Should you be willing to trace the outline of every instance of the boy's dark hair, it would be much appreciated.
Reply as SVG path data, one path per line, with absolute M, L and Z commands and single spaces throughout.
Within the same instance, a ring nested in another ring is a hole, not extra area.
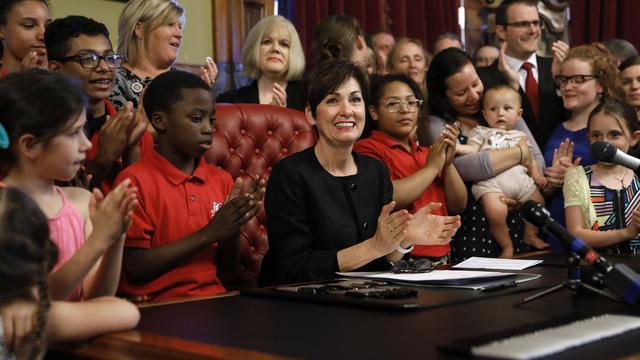
M 174 70 L 163 73 L 154 78 L 145 91 L 143 99 L 143 106 L 148 118 L 151 119 L 152 115 L 157 112 L 166 112 L 177 102 L 183 100 L 183 94 L 182 90 L 187 89 L 201 89 L 211 91 L 211 87 L 203 80 L 198 76 L 192 73 L 178 70 Z
M 86 98 L 77 80 L 66 75 L 41 69 L 31 69 L 9 74 L 0 80 L 0 122 L 4 127 L 8 135 L 9 140 L 12 145 L 23 135 L 28 133 L 33 135 L 39 142 L 46 143 L 69 128 L 86 108 Z M 8 149 L 0 149 L 0 174 L 6 174 L 16 160 L 10 146 Z
M 499 84 L 497 85 L 492 86 L 489 88 L 484 90 L 484 91 L 482 99 L 482 106 L 484 109 L 485 101 L 485 100 L 487 96 L 490 92 L 495 91 L 506 90 L 516 94 L 520 107 L 522 107 L 522 99 L 520 93 L 516 90 L 511 87 L 511 86 L 504 84 Z
M 537 9 L 538 0 L 504 0 L 499 6 L 496 11 L 495 20 L 497 25 L 506 26 L 509 21 L 507 14 L 510 6 L 516 4 L 524 4 L 530 6 L 536 7 Z
M 624 102 L 612 99 L 606 99 L 593 109 L 589 115 L 587 129 L 589 129 L 591 124 L 592 119 L 596 114 L 602 113 L 623 121 L 631 134 L 640 130 L 640 122 L 638 121 L 638 117 L 634 107 Z
M 93 36 L 102 35 L 110 42 L 109 37 L 109 33 L 105 25 L 90 18 L 72 15 L 67 17 L 55 20 L 48 25 L 45 34 L 45 43 L 49 60 L 59 60 L 65 57 L 69 49 L 69 44 L 70 40 L 81 35 Z
M 427 72 L 428 109 L 432 114 L 441 118 L 448 123 L 453 123 L 456 119 L 458 114 L 449 103 L 446 94 L 447 88 L 446 79 L 455 74 L 468 64 L 473 64 L 471 57 L 463 50 L 456 48 L 447 48 L 436 55 L 433 59 Z
M 16 299 L 37 300 L 33 297 L 32 288 L 36 285 L 38 292 L 38 306 L 35 333 L 35 345 L 31 351 L 30 358 L 35 358 L 44 349 L 43 338 L 48 308 L 50 303 L 47 282 L 47 275 L 56 263 L 58 254 L 57 247 L 50 241 L 48 220 L 38 205 L 24 192 L 16 188 L 0 188 L 0 243 L 0 303 L 6 303 Z
M 360 86 L 365 105 L 369 103 L 369 80 L 367 72 L 363 67 L 345 59 L 331 59 L 323 62 L 317 65 L 306 80 L 307 98 L 307 106 L 309 106 L 312 114 L 315 118 L 317 107 L 327 95 L 335 91 L 346 81 L 350 78 L 354 78 Z

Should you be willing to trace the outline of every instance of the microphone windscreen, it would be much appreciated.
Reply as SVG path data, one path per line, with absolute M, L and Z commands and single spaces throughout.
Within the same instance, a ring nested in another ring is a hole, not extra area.
M 533 200 L 527 200 L 521 207 L 520 212 L 524 219 L 534 226 L 539 227 L 543 227 L 549 218 L 549 214 L 547 210 L 539 203 Z
M 607 142 L 602 141 L 598 141 L 591 145 L 590 150 L 592 158 L 598 161 L 602 161 L 609 162 L 613 161 L 617 151 L 616 147 Z

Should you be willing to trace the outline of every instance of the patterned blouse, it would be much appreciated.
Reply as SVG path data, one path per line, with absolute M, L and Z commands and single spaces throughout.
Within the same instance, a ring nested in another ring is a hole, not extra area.
M 640 204 L 640 180 L 636 175 L 628 186 L 619 190 L 610 189 L 601 184 L 599 180 L 594 176 L 591 166 L 578 166 L 568 170 L 565 179 L 565 185 L 563 190 L 565 201 L 565 207 L 576 206 L 581 206 L 585 222 L 590 229 L 596 231 L 604 231 L 622 228 L 627 226 L 631 223 L 632 213 Z M 602 249 L 606 253 L 621 254 L 640 254 L 640 239 L 637 235 L 635 239 Z
M 142 79 L 129 70 L 124 67 L 120 67 L 116 72 L 116 81 L 109 99 L 118 111 L 125 105 L 127 101 L 132 101 L 134 113 L 138 107 L 139 97 L 144 88 L 151 82 L 152 78 L 148 77 Z

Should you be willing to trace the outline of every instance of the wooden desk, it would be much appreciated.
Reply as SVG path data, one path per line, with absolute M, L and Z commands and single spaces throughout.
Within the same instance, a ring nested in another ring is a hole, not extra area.
M 415 312 L 394 312 L 313 304 L 300 302 L 239 296 L 185 302 L 142 308 L 142 319 L 136 331 L 104 336 L 73 350 L 63 349 L 66 358 L 70 355 L 93 358 L 151 358 L 155 359 L 170 358 L 200 359 L 205 357 L 220 358 L 268 359 L 279 357 L 331 359 L 338 358 L 431 359 L 445 357 L 436 348 L 457 339 L 486 335 L 573 314 L 586 315 L 614 312 L 640 315 L 640 311 L 591 294 L 583 293 L 574 296 L 571 292 L 565 290 L 517 308 L 511 305 L 534 291 L 496 297 Z M 640 345 L 635 337 L 594 345 L 578 353 L 563 354 L 563 358 L 584 358 L 585 353 L 590 358 L 611 358 L 640 353 Z M 536 285 L 550 285 L 566 280 L 566 270 L 560 266 L 552 264 L 532 268 L 544 275 L 536 281 Z M 640 269 L 640 258 L 624 259 L 633 263 L 636 271 Z M 95 356 L 105 351 L 112 356 Z M 452 292 L 470 290 L 446 290 Z

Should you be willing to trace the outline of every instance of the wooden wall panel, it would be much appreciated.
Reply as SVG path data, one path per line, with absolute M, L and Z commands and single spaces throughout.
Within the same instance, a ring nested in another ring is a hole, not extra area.
M 212 17 L 214 36 L 215 59 L 219 69 L 219 79 L 216 85 L 216 90 L 220 92 L 239 87 L 245 85 L 248 81 L 242 74 L 242 50 L 246 36 L 252 27 L 261 19 L 274 13 L 274 0 L 211 0 L 213 4 L 212 9 Z

